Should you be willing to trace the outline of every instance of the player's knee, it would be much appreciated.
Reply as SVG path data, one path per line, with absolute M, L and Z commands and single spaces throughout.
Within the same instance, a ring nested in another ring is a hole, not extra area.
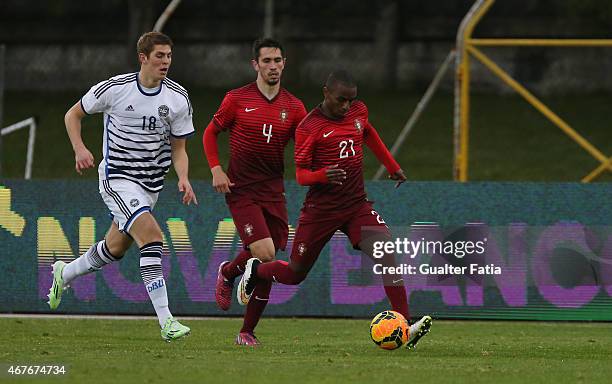
M 105 240 L 106 242 L 106 246 L 108 250 L 113 257 L 114 258 L 118 260 L 122 259 L 127 251 L 128 248 L 131 243 L 126 244 L 122 242 L 118 241 L 111 241 Z
M 163 237 L 160 231 L 151 231 L 141 236 L 141 240 L 143 244 L 148 244 L 156 242 L 163 242 Z
M 259 259 L 262 263 L 270 262 L 275 260 L 275 253 L 268 250 L 266 250 L 266 251 L 258 253 L 257 255 L 254 254 L 252 255 Z
M 275 245 L 271 242 L 261 243 L 253 244 L 249 247 L 251 254 L 262 262 L 269 262 L 275 260 Z

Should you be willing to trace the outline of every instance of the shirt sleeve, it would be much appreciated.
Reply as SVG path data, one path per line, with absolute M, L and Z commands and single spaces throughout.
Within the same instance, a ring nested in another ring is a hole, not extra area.
M 218 146 L 217 139 L 218 135 L 222 130 L 211 121 L 205 130 L 203 137 L 203 144 L 205 155 L 209 164 L 209 167 L 212 168 L 220 164 L 218 154 Z
M 394 174 L 396 172 L 401 168 L 393 157 L 373 126 L 372 126 L 368 120 L 365 125 L 364 132 L 364 141 L 366 145 L 370 148 L 377 158 L 385 167 L 390 174 Z
M 234 122 L 235 116 L 235 112 L 234 101 L 231 93 L 229 91 L 225 96 L 219 108 L 213 117 L 212 121 L 220 128 L 224 130 L 231 128 Z
M 93 86 L 81 99 L 81 106 L 83 110 L 86 114 L 92 114 L 104 112 L 109 112 L 111 104 L 110 101 L 110 96 L 113 89 L 107 88 L 110 80 L 106 80 L 108 81 L 103 81 Z
M 303 124 L 300 124 L 296 130 L 295 135 L 295 162 L 297 167 L 306 169 L 310 170 L 312 165 L 312 156 L 316 143 L 315 136 L 305 128 Z
M 191 103 L 187 95 L 185 95 L 185 99 L 182 101 L 180 109 L 177 112 L 170 123 L 171 131 L 171 135 L 175 138 L 185 138 L 193 134 L 195 130 L 193 123 L 193 110 L 191 106 Z

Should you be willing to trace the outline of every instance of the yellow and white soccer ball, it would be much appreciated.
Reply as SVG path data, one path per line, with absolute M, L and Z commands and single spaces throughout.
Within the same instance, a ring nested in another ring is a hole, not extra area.
M 397 312 L 393 311 L 383 311 L 375 316 L 370 325 L 370 335 L 374 343 L 381 348 L 387 350 L 393 350 L 399 348 L 407 342 L 409 337 L 409 326 L 404 316 Z

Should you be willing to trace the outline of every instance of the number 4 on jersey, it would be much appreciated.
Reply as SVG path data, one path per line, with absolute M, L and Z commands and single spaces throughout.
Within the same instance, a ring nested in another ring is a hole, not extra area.
M 266 138 L 267 136 L 267 143 L 271 143 L 270 142 L 272 135 L 272 124 L 263 124 L 263 134 Z

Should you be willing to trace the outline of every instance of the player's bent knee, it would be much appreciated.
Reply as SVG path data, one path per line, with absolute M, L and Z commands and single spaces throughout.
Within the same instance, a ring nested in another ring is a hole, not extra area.
M 258 259 L 262 262 L 269 262 L 275 260 L 275 247 L 273 242 L 271 238 L 264 238 L 266 239 L 259 240 L 249 245 L 249 249 L 254 257 Z
M 264 253 L 257 254 L 253 254 L 253 256 L 260 260 L 263 263 L 270 262 L 275 260 L 275 254 L 272 252 L 262 252 Z

